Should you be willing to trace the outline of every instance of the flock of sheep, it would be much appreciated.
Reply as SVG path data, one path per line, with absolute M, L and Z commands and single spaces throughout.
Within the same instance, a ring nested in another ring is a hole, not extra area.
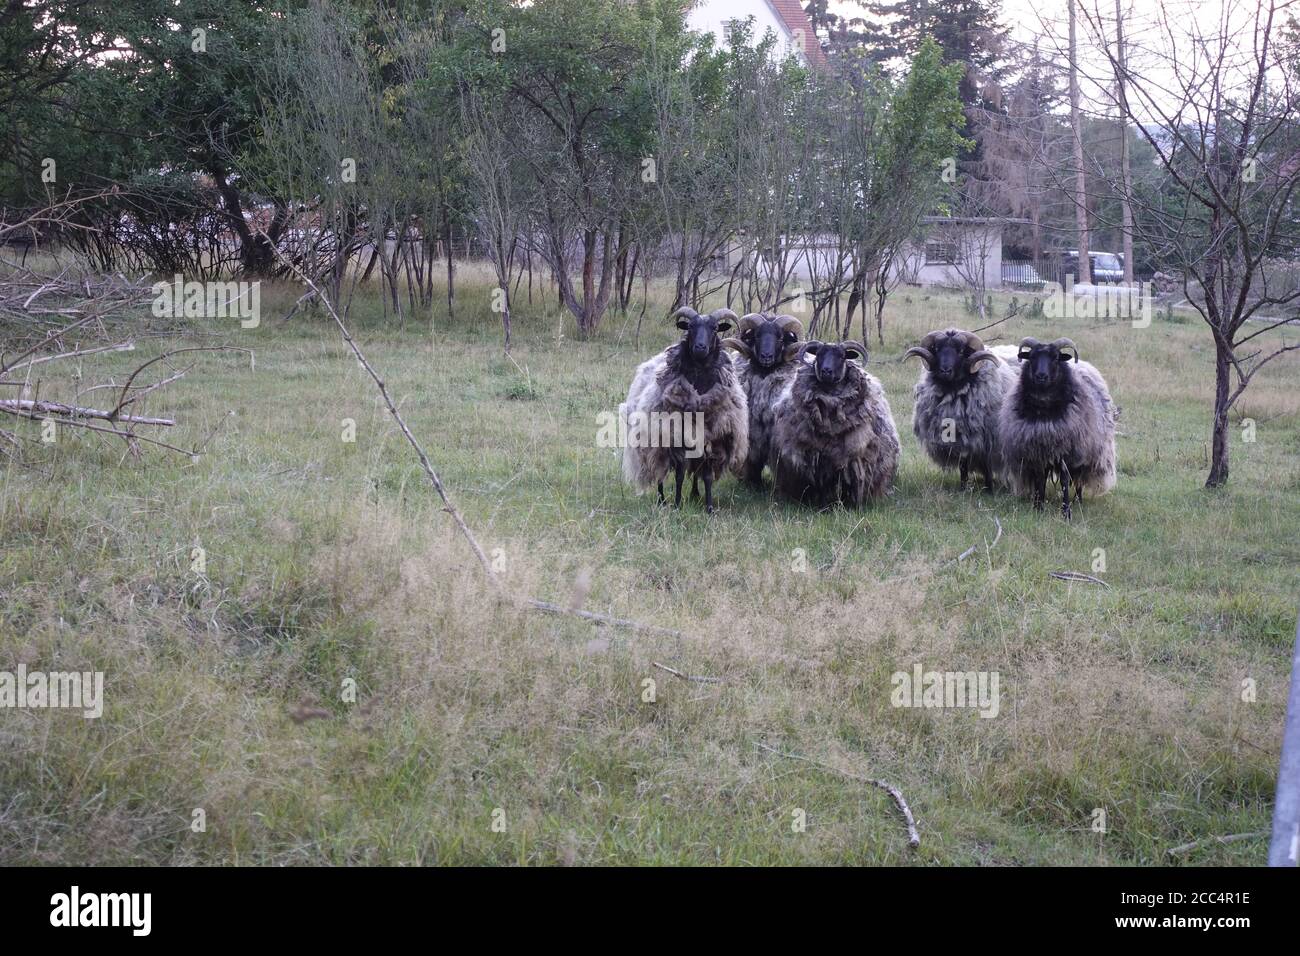
M 713 513 L 713 484 L 728 471 L 761 488 L 764 468 L 770 468 L 779 497 L 820 507 L 840 503 L 854 508 L 891 492 L 900 453 L 899 436 L 883 387 L 864 367 L 867 351 L 859 342 L 801 341 L 802 325 L 794 316 L 754 313 L 740 317 L 725 307 L 703 315 L 685 306 L 673 314 L 683 339 L 639 366 L 622 412 L 628 433 L 623 452 L 623 475 L 640 492 L 657 485 L 660 504 L 665 502 L 663 482 L 671 473 L 675 479 L 675 504 L 680 507 L 685 476 L 704 483 L 705 509 Z M 1103 377 L 1065 337 L 1046 344 L 1027 337 L 1018 345 L 987 348 L 974 333 L 951 329 L 930 333 L 905 355 L 919 357 L 925 365 L 916 387 L 912 429 L 925 453 L 943 469 L 957 469 L 964 489 L 971 471 L 981 474 L 988 491 L 999 483 L 1043 508 L 1049 478 L 1060 482 L 1062 516 L 1071 518 L 1071 493 L 1101 495 L 1116 486 L 1115 406 Z M 675 421 L 693 415 L 700 426 L 689 443 Z

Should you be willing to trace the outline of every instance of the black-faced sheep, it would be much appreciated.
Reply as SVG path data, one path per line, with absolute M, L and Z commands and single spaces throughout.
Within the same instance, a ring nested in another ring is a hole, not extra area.
M 1000 466 L 998 444 L 999 416 L 1004 397 L 1015 382 L 1014 348 L 1005 357 L 987 348 L 975 334 L 954 328 L 928 333 L 919 346 L 907 350 L 905 357 L 920 356 L 925 366 L 914 390 L 913 431 L 925 453 L 943 469 L 958 468 L 962 490 L 966 487 L 971 469 L 983 475 L 986 490 L 992 491 Z
M 779 495 L 821 507 L 839 501 L 850 507 L 889 493 L 896 472 L 900 445 L 890 407 L 880 383 L 852 360 L 865 360 L 867 350 L 853 340 L 834 345 L 813 341 L 804 345 L 799 357 L 800 367 L 778 400 L 771 452 L 771 463 Z
M 1080 501 L 1085 489 L 1092 494 L 1102 495 L 1116 486 L 1115 406 L 1103 377 L 1092 364 L 1079 360 L 1077 347 L 1065 337 L 1046 344 L 1025 337 L 1019 348 L 1020 374 L 1004 401 L 999 419 L 1004 478 L 1015 493 L 1032 495 L 1036 509 L 1043 509 L 1048 477 L 1057 477 L 1062 489 L 1062 515 L 1071 518 L 1071 480 Z
M 673 315 L 684 334 L 681 341 L 638 366 L 622 412 L 628 430 L 623 452 L 623 473 L 639 493 L 656 484 L 660 503 L 665 502 L 663 480 L 670 471 L 676 476 L 675 505 L 680 507 L 685 473 L 704 479 L 706 511 L 713 513 L 712 485 L 726 470 L 738 470 L 747 453 L 748 413 L 746 398 L 729 357 L 722 350 L 718 332 L 729 331 L 736 314 L 725 307 L 702 316 L 690 307 L 681 307 Z
M 748 453 L 741 469 L 741 477 L 752 486 L 761 486 L 763 470 L 768 461 L 775 418 L 775 405 L 783 390 L 799 369 L 795 361 L 799 353 L 802 324 L 795 316 L 752 313 L 740 318 L 734 338 L 725 339 L 722 344 L 735 350 L 739 354 L 735 364 L 739 380 L 746 393 L 749 412 Z

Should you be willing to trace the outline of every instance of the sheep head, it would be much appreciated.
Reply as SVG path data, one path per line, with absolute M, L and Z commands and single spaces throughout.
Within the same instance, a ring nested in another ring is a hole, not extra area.
M 958 386 L 965 383 L 977 364 L 983 361 L 999 361 L 996 355 L 985 348 L 984 344 L 976 334 L 954 328 L 930 332 L 922 340 L 921 345 L 908 350 L 904 357 L 919 356 L 926 365 L 934 379 L 942 385 Z
M 739 319 L 737 337 L 724 340 L 722 344 L 739 352 L 761 369 L 770 370 L 793 359 L 799 352 L 799 338 L 802 333 L 802 324 L 795 316 L 751 313 Z
M 1049 343 L 1042 343 L 1031 337 L 1025 337 L 1020 344 L 1018 359 L 1022 364 L 1022 380 L 1031 388 L 1037 391 L 1054 391 L 1062 380 L 1069 377 L 1068 365 L 1071 360 L 1078 362 L 1078 349 L 1069 338 L 1059 338 Z
M 846 376 L 848 361 L 855 360 L 865 363 L 867 356 L 867 349 L 857 341 L 847 340 L 840 343 L 825 343 L 818 341 L 811 341 L 804 344 L 800 351 L 800 360 L 812 365 L 816 382 L 823 388 L 833 388 L 843 382 Z M 813 356 L 810 362 L 807 356 Z
M 707 362 L 716 355 L 721 345 L 718 333 L 729 331 L 732 326 L 730 320 L 737 320 L 736 314 L 731 309 L 721 308 L 702 315 L 688 305 L 675 310 L 671 317 L 676 319 L 677 328 L 684 332 L 681 353 L 684 360 L 699 363 Z

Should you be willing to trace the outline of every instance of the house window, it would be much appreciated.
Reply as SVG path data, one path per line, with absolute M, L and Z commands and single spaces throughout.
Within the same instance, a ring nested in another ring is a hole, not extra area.
M 955 264 L 957 260 L 957 244 L 953 242 L 926 242 L 925 247 L 925 260 L 927 265 L 948 264 Z

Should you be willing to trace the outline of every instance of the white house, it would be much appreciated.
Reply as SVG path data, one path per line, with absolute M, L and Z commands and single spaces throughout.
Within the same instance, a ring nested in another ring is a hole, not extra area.
M 806 64 L 817 65 L 825 64 L 825 57 L 808 17 L 798 0 L 699 0 L 688 13 L 687 24 L 691 29 L 713 34 L 720 45 L 725 45 L 725 23 L 754 17 L 754 37 L 760 40 L 769 29 L 776 35 L 781 52 L 793 50 Z
M 895 268 L 905 282 L 926 286 L 979 287 L 986 289 L 1001 289 L 1003 272 L 1002 235 L 1004 226 L 1011 224 L 1026 224 L 1028 220 L 1000 218 L 959 218 L 934 216 L 923 218 L 923 237 L 907 246 L 896 262 Z
M 1003 263 L 1002 236 L 1004 225 L 1028 222 L 1021 219 L 932 217 L 923 217 L 921 237 L 907 243 L 892 260 L 891 273 L 902 284 L 995 290 L 1003 287 Z M 836 237 L 829 235 L 789 237 L 787 257 L 784 266 L 787 276 L 805 288 L 822 286 L 839 269 L 843 279 L 851 276 L 854 263 L 845 256 Z M 724 254 L 725 266 L 731 270 L 740 257 L 749 256 L 758 275 L 770 276 L 778 269 L 769 257 L 757 254 L 741 240 L 729 247 Z

